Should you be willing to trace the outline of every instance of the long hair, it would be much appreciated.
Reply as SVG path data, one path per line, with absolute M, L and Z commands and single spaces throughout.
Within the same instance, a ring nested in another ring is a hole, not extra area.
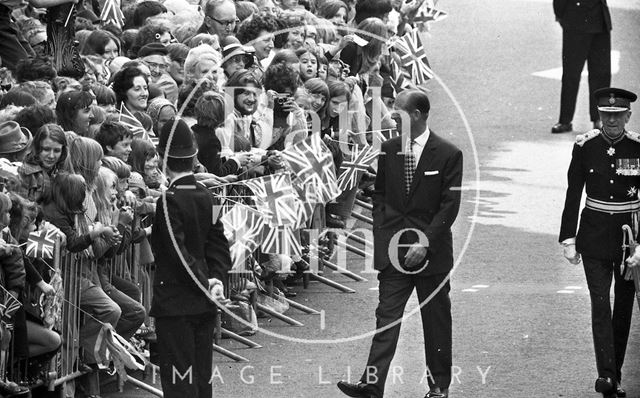
M 367 72 L 379 61 L 383 47 L 388 36 L 388 30 L 386 25 L 380 18 L 368 18 L 359 23 L 357 29 L 371 34 L 371 36 L 365 35 L 365 39 L 369 40 L 368 44 L 362 47 L 363 60 L 359 73 Z M 379 37 L 385 38 L 385 41 L 380 40 Z
M 100 165 L 98 163 L 102 158 L 104 154 L 102 148 L 98 142 L 92 139 L 85 137 L 79 136 L 72 139 L 69 143 L 69 155 L 66 160 L 65 165 L 66 170 L 70 172 L 82 175 L 88 187 L 93 189 Z
M 201 96 L 196 103 L 195 108 L 195 114 L 198 124 L 205 127 L 216 128 L 224 123 L 225 107 L 225 99 L 223 95 L 213 91 L 208 91 Z
M 10 222 L 9 227 L 12 235 L 20 242 L 26 241 L 29 232 L 27 227 L 36 219 L 38 211 L 37 205 L 33 202 L 26 199 L 14 193 L 9 194 L 12 204 L 10 212 Z
M 129 165 L 120 159 L 112 156 L 105 156 L 102 160 L 102 165 L 107 168 L 111 170 L 116 174 L 119 179 L 129 178 L 131 174 L 131 170 Z
M 120 52 L 120 40 L 112 33 L 108 31 L 104 30 L 95 30 L 90 33 L 81 49 L 81 55 L 98 55 L 102 56 L 105 52 L 105 48 L 111 40 L 116 44 L 118 52 Z
M 62 93 L 59 97 L 56 107 L 57 121 L 60 126 L 65 130 L 70 130 L 75 131 L 75 120 L 79 110 L 86 108 L 92 105 L 94 99 L 92 94 L 87 91 L 70 90 Z
M 68 147 L 65 132 L 59 125 L 53 123 L 49 123 L 42 126 L 35 134 L 30 151 L 26 157 L 25 162 L 33 164 L 40 164 L 40 159 L 39 157 L 42 150 L 42 142 L 47 138 L 57 143 L 62 145 L 62 150 L 61 155 L 57 163 L 53 168 L 54 173 L 61 165 L 63 165 L 67 157 Z
M 113 223 L 114 205 L 111 201 L 111 197 L 110 188 L 115 184 L 117 187 L 118 177 L 113 171 L 106 167 L 100 167 L 95 183 L 96 189 L 92 192 L 94 203 L 96 204 L 97 214 L 97 220 L 105 225 L 109 225 Z
M 145 162 L 152 159 L 158 155 L 155 147 L 152 143 L 147 140 L 139 139 L 133 139 L 131 146 L 132 150 L 128 159 L 128 163 L 132 166 L 132 171 L 137 172 L 143 176 L 145 175 Z
M 56 176 L 52 185 L 52 194 L 50 200 L 58 209 L 62 213 L 66 215 L 75 214 L 84 212 L 84 207 L 83 205 L 87 190 L 87 185 L 84 179 L 81 175 L 66 173 L 68 172 L 61 172 Z
M 317 113 L 321 120 L 325 117 L 326 110 L 328 106 L 330 98 L 330 93 L 329 88 L 326 82 L 320 78 L 313 78 L 308 80 L 304 83 L 304 87 L 309 94 L 319 94 L 324 96 L 325 100 L 324 104 L 317 112 Z

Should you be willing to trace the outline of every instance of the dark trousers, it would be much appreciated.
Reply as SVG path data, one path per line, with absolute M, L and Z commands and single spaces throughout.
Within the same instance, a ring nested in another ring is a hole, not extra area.
M 592 328 L 597 368 L 599 377 L 610 377 L 617 380 L 621 380 L 621 370 L 624 360 L 631 322 L 635 290 L 633 281 L 625 281 L 619 270 L 619 261 L 603 260 L 583 257 L 584 268 L 591 299 Z M 615 279 L 614 292 L 615 296 L 613 314 L 611 310 L 610 299 L 610 294 L 612 275 Z
M 374 385 L 382 395 L 389 370 L 396 348 L 400 331 L 401 321 L 387 329 L 380 331 L 383 327 L 402 319 L 406 303 L 415 288 L 421 305 L 421 314 L 423 330 L 426 365 L 433 376 L 433 380 L 429 379 L 430 387 L 448 388 L 451 381 L 452 351 L 452 333 L 451 304 L 449 296 L 450 285 L 447 281 L 440 290 L 431 298 L 427 301 L 428 297 L 435 291 L 445 278 L 446 274 L 427 276 L 409 275 L 399 272 L 393 266 L 389 266 L 378 274 L 379 286 L 379 304 L 376 310 L 376 327 L 378 332 L 374 335 L 366 368 L 361 380 L 365 383 Z
M 170 317 L 156 317 L 156 323 L 157 343 L 162 387 L 165 398 L 210 398 L 212 394 L 212 385 L 210 381 L 212 374 L 212 356 L 215 320 L 215 314 L 203 314 L 199 315 Z
M 587 63 L 589 80 L 589 104 L 590 120 L 594 122 L 600 120 L 593 94 L 595 90 L 609 86 L 611 81 L 611 40 L 609 31 L 598 33 L 586 33 L 564 29 L 563 34 L 563 48 L 562 53 L 563 67 L 560 114 L 559 123 L 571 123 L 574 116 L 581 75 L 586 60 Z

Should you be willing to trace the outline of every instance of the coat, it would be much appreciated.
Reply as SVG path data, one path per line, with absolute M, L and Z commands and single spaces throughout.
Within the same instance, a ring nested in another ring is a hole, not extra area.
M 197 182 L 192 174 L 180 178 L 172 182 L 168 189 L 158 201 L 152 233 L 149 239 L 156 263 L 156 273 L 154 278 L 153 297 L 150 315 L 157 317 L 199 315 L 207 313 L 215 314 L 215 307 L 212 301 L 198 286 L 186 270 L 186 266 L 192 271 L 200 285 L 207 289 L 209 278 L 217 278 L 226 285 L 227 273 L 231 268 L 231 260 L 229 252 L 229 244 L 224 234 L 222 223 L 218 220 L 214 220 L 214 208 L 216 204 L 213 195 L 202 185 Z M 175 239 L 175 245 L 170 234 L 170 227 Z M 184 259 L 179 258 L 178 250 Z
M 462 182 L 463 164 L 463 156 L 461 151 L 451 143 L 431 132 L 416 167 L 409 195 L 405 195 L 404 155 L 400 154 L 402 143 L 402 137 L 393 138 L 383 143 L 381 147 L 382 152 L 378 160 L 378 168 L 373 199 L 374 268 L 381 271 L 391 264 L 389 250 L 394 235 L 403 229 L 412 228 L 419 230 L 427 237 L 429 244 L 426 258 L 414 271 L 424 266 L 424 261 L 428 260 L 429 264 L 419 274 L 426 276 L 449 272 L 453 266 L 453 251 L 451 227 L 458 213 L 461 197 L 460 187 Z M 412 244 L 418 242 L 418 233 L 408 232 L 401 236 L 399 244 Z M 408 249 L 400 247 L 398 251 L 398 265 L 403 266 L 403 259 Z
M 556 18 L 560 21 L 564 30 L 576 31 L 586 33 L 597 33 L 611 30 L 612 26 L 611 17 L 606 0 L 553 0 L 553 7 Z

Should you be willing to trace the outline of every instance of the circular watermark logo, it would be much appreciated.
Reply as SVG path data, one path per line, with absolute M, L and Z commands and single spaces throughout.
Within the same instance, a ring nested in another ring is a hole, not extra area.
M 420 249 L 429 245 L 423 230 L 410 228 L 395 234 L 386 248 L 394 268 L 399 272 L 409 275 L 418 274 L 429 268 L 429 261 L 424 259 L 430 248 Z M 349 342 L 370 337 L 379 332 L 395 327 L 405 319 L 414 315 L 447 285 L 451 277 L 459 266 L 469 246 L 476 225 L 471 222 L 460 250 L 451 269 L 436 289 L 417 306 L 395 321 L 381 328 L 349 335 L 324 339 L 318 338 L 302 338 L 279 333 L 268 328 L 259 327 L 258 331 L 272 337 L 298 343 L 317 344 L 332 344 Z M 463 185 L 449 187 L 446 189 L 465 191 L 475 191 L 472 219 L 476 218 L 479 208 L 479 161 L 472 130 L 461 106 L 451 91 L 437 74 L 433 73 L 432 79 L 436 81 L 454 106 L 464 126 L 473 158 L 475 181 L 474 188 L 467 188 Z M 369 45 L 376 46 L 385 51 L 385 46 L 391 45 L 388 38 L 376 35 L 369 32 L 351 28 L 342 27 L 349 37 L 348 42 L 364 47 Z M 401 128 L 400 135 L 402 142 L 402 148 L 408 148 L 405 144 L 411 135 L 410 130 L 413 116 L 395 105 L 387 117 L 397 121 Z M 196 83 L 178 111 L 177 117 L 181 117 L 203 84 L 217 86 L 214 77 L 218 75 L 218 70 L 210 70 L 207 74 L 201 77 Z M 178 244 L 170 220 L 165 193 L 161 198 L 170 238 L 183 266 L 195 282 L 197 279 L 188 265 Z M 404 246 L 410 251 L 415 250 L 417 268 L 404 267 L 396 261 L 397 253 Z M 224 304 L 210 295 L 209 288 L 198 283 L 199 288 L 229 316 L 249 327 L 255 327 L 228 309 Z M 229 115 L 235 111 L 235 93 L 239 88 L 224 88 L 225 98 L 225 121 L 229 120 Z M 351 147 L 348 143 L 350 137 L 354 138 L 354 133 L 345 129 L 338 132 L 339 136 L 340 149 L 345 156 L 351 154 Z M 321 126 L 321 117 L 312 109 L 305 109 L 306 117 L 311 120 L 311 133 L 319 134 Z M 365 271 L 374 272 L 371 266 L 372 248 L 367 243 L 373 241 L 365 239 L 360 240 L 366 244 L 362 261 L 366 261 Z M 172 142 L 176 126 L 175 122 L 167 139 L 163 162 L 163 173 L 167 172 L 168 149 Z M 417 245 L 400 244 L 401 237 L 406 231 L 418 236 Z M 372 101 L 380 100 L 381 91 L 378 87 L 363 94 L 370 96 Z M 220 60 L 219 70 L 239 52 L 232 51 Z M 340 117 L 349 117 L 347 107 L 344 103 L 338 113 Z M 290 28 L 271 33 L 272 36 L 288 34 L 296 28 Z M 415 53 L 403 55 L 414 62 L 423 62 Z M 373 137 L 373 147 L 380 148 L 383 139 Z M 371 233 L 365 236 L 375 237 L 375 224 L 373 228 L 358 229 Z M 373 131 L 385 130 L 375 125 L 385 118 L 375 118 Z M 255 103 L 263 93 L 254 90 Z M 273 98 L 273 93 L 269 93 L 269 100 L 277 101 L 278 97 Z M 386 195 L 403 195 L 403 192 L 393 192 Z M 316 238 L 320 235 L 317 231 L 309 235 Z M 248 45 L 266 38 L 258 37 Z M 339 269 L 347 269 L 347 264 L 339 265 Z M 235 131 L 227 131 L 231 138 Z M 346 76 L 334 76 L 338 79 L 342 79 Z M 235 128 L 227 123 L 226 128 Z M 286 93 L 291 97 L 296 93 Z M 255 112 L 257 105 L 251 108 Z M 414 250 L 409 246 L 418 246 Z M 331 98 L 324 98 L 328 103 Z M 371 317 L 376 317 L 372 310 Z M 327 72 L 335 75 L 335 71 Z M 345 300 L 349 300 L 349 296 L 345 296 Z M 309 246 L 315 246 L 312 241 Z M 317 265 L 311 270 L 317 270 Z

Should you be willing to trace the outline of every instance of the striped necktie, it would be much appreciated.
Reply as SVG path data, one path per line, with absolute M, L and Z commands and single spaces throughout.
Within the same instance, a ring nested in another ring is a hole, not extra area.
M 416 166 L 416 160 L 415 156 L 413 152 L 413 148 L 414 140 L 409 140 L 408 147 L 405 153 L 405 184 L 406 194 L 409 194 Z

